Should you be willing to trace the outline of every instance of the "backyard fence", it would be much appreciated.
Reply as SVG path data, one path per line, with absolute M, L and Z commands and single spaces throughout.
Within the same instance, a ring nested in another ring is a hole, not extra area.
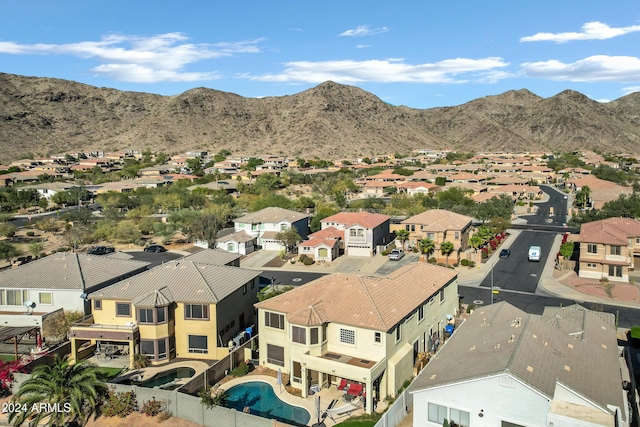
M 406 388 L 398 397 L 394 403 L 383 413 L 381 419 L 373 427 L 395 427 L 406 417 L 413 407 L 413 395 L 409 394 Z

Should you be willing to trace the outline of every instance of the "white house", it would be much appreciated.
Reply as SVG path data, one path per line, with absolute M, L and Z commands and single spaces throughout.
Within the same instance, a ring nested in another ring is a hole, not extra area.
M 281 250 L 283 247 L 275 238 L 278 233 L 290 229 L 295 229 L 303 241 L 309 235 L 309 223 L 310 215 L 277 207 L 270 207 L 248 214 L 234 220 L 235 232 L 243 231 L 250 236 L 257 239 L 257 244 L 264 250 Z
M 355 256 L 373 256 L 376 252 L 377 246 L 387 244 L 391 241 L 389 228 L 390 220 L 390 216 L 375 213 L 363 212 L 341 212 L 326 218 L 321 221 L 321 227 L 323 230 L 330 227 L 333 227 L 339 230 L 344 230 L 344 246 L 346 255 Z
M 248 234 L 243 230 L 242 231 L 231 233 L 217 238 L 215 245 L 216 249 L 221 249 L 231 253 L 236 253 L 242 255 L 246 255 L 254 251 L 257 240 L 257 238 Z
M 505 302 L 476 309 L 429 362 L 410 386 L 408 392 L 413 394 L 413 426 L 418 427 L 441 427 L 445 419 L 462 427 L 487 426 L 560 426 L 564 427 L 629 426 L 627 393 L 623 388 L 623 371 L 627 371 L 625 360 L 620 356 L 617 344 L 615 318 L 612 314 L 591 311 L 577 305 L 562 308 L 548 307 L 542 316 L 529 314 Z

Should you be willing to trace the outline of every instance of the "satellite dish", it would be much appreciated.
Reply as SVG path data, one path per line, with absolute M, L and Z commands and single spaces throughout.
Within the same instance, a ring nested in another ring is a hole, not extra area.
M 35 302 L 31 301 L 25 301 L 24 304 L 25 307 L 34 308 L 36 306 Z

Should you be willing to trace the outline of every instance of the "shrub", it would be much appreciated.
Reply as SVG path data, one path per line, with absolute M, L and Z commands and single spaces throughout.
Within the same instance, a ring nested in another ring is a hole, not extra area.
M 231 371 L 231 375 L 238 377 L 247 375 L 249 372 L 249 365 L 246 364 L 243 360 L 236 368 Z
M 131 391 L 127 392 L 116 392 L 115 389 L 110 389 L 107 399 L 103 403 L 101 409 L 102 414 L 106 417 L 112 417 L 116 416 L 122 418 L 124 418 L 134 412 L 137 406 L 137 402 L 135 392 Z
M 381 254 L 381 255 L 386 256 L 388 255 L 388 251 L 384 250 L 386 251 L 382 251 Z
M 414 246 L 412 249 L 413 254 L 414 253 L 418 253 L 419 251 L 418 247 Z
M 140 412 L 147 416 L 155 416 L 159 414 L 164 411 L 165 406 L 163 401 L 158 400 L 154 399 L 150 401 L 146 401 L 141 408 Z
M 427 262 L 433 264 L 435 264 L 437 260 L 436 259 L 435 257 L 430 257 L 432 258 L 429 258 Z
M 476 306 L 474 304 L 470 304 L 467 306 L 466 313 L 470 313 L 474 310 Z
M 215 405 L 218 406 L 226 406 L 228 399 L 228 395 L 226 391 L 218 391 L 213 395 L 211 386 L 207 386 L 198 392 L 198 396 L 200 397 L 202 405 L 210 409 Z
M 446 264 L 442 262 L 439 262 L 435 264 L 438 266 L 443 267 L 447 266 L 446 265 Z
M 304 263 L 306 259 L 310 259 L 309 258 L 306 254 L 301 254 L 299 257 L 299 261 L 303 263 Z
M 465 259 L 462 259 L 461 261 L 461 265 L 464 266 L 468 266 L 469 264 L 469 260 Z
M 314 260 L 308 257 L 305 260 L 304 258 L 303 264 L 307 266 L 314 264 Z
M 33 231 L 27 231 L 26 234 L 26 236 L 31 237 L 35 236 L 35 232 Z
M 162 410 L 164 411 L 160 413 L 157 419 L 158 423 L 161 423 L 167 420 L 172 417 L 172 413 L 166 410 Z
M 459 264 L 457 263 L 453 263 L 452 265 L 454 268 L 459 266 Z
M 475 261 L 469 261 L 468 263 L 468 267 L 472 267 L 471 268 L 475 267 L 476 264 Z

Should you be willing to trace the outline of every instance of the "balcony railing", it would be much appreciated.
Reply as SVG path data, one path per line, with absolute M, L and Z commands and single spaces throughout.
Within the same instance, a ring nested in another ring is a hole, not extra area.
M 88 315 L 77 321 L 72 324 L 72 328 L 81 328 L 102 329 L 117 330 L 130 331 L 134 331 L 138 329 L 138 325 L 134 322 L 128 322 L 124 324 L 118 324 L 114 325 L 110 324 L 100 324 L 94 323 L 93 315 Z

